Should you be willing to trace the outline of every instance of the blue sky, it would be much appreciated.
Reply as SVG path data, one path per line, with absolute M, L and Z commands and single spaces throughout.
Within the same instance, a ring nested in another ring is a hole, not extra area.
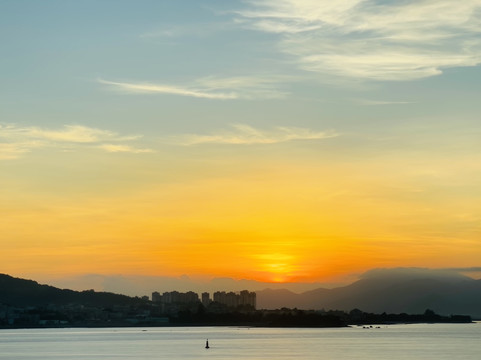
M 199 232 L 215 233 L 214 238 L 238 225 L 242 218 L 253 241 L 268 243 L 277 236 L 287 240 L 257 253 L 244 243 L 233 241 L 232 248 L 253 261 L 260 269 L 246 277 L 266 280 L 269 266 L 293 280 L 342 276 L 336 257 L 353 256 L 327 244 L 338 238 L 341 244 L 366 249 L 357 261 L 352 260 L 346 271 L 362 271 L 374 265 L 474 266 L 473 259 L 480 254 L 481 188 L 479 101 L 481 85 L 481 0 L 394 1 L 344 0 L 334 2 L 307 0 L 212 1 L 174 0 L 150 1 L 4 1 L 0 4 L 0 160 L 4 219 L 3 231 L 19 245 L 8 245 L 12 262 L 6 270 L 24 274 L 70 272 L 118 272 L 123 267 L 132 273 L 160 274 L 213 273 L 205 263 L 190 268 L 181 261 L 165 260 L 163 253 L 138 270 L 133 266 L 141 260 L 119 256 L 109 267 L 51 266 L 51 257 L 25 270 L 13 264 L 24 263 L 41 249 L 22 224 L 31 222 L 32 233 L 41 232 L 61 254 L 96 249 L 105 240 L 101 253 L 118 241 L 124 254 L 134 238 L 122 234 L 109 237 L 107 228 L 129 220 L 133 228 L 152 226 L 156 230 L 138 235 L 147 249 L 154 242 L 166 244 L 176 235 L 187 248 Z M 294 245 L 293 237 L 303 247 L 330 254 L 323 269 Z M 174 216 L 178 223 L 190 224 L 185 232 L 174 226 L 163 234 L 160 224 Z M 67 244 L 61 239 L 68 231 L 66 224 L 78 230 L 79 238 Z M 284 225 L 293 208 L 306 221 Z M 216 205 L 224 209 L 224 214 L 209 208 L 210 199 L 220 196 Z M 294 236 L 292 228 L 304 226 L 310 231 Z M 408 251 L 399 260 L 391 255 L 398 248 Z M 241 277 L 223 264 L 226 276 Z M 152 218 L 140 220 L 140 214 L 151 210 Z M 165 209 L 155 209 L 153 202 L 161 201 Z M 258 223 L 267 211 L 265 229 Z M 104 217 L 105 225 L 96 224 L 99 213 Z
M 358 120 L 381 119 L 386 122 L 424 117 L 438 117 L 438 121 L 449 122 L 448 117 L 462 112 L 465 118 L 476 119 L 480 53 L 478 12 L 479 1 L 466 1 L 461 5 L 451 1 L 394 3 L 366 1 L 342 1 L 332 5 L 309 1 L 232 1 L 228 3 L 216 1 L 143 1 L 137 4 L 127 1 L 76 2 L 72 1 L 4 1 L 2 5 L 2 79 L 3 117 L 5 122 L 58 127 L 69 123 L 101 128 L 151 131 L 153 126 L 160 132 L 214 131 L 223 127 L 225 123 L 246 123 L 259 126 L 305 126 L 319 129 L 348 127 Z

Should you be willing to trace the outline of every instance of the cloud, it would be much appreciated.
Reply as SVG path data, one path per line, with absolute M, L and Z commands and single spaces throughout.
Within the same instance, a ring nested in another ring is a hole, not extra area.
M 140 138 L 140 135 L 123 136 L 111 131 L 94 128 L 78 125 L 66 125 L 58 129 L 49 129 L 32 126 L 30 127 L 22 127 L 10 124 L 4 125 L 0 125 L 0 159 L 15 159 L 35 149 L 42 148 L 55 147 L 64 149 L 85 145 L 95 146 L 109 152 L 129 151 L 134 153 L 147 152 L 147 149 L 137 149 L 133 147 L 124 145 L 113 145 L 109 143 L 113 142 L 119 142 L 132 141 Z M 116 146 L 118 151 L 111 150 Z
M 239 97 L 233 93 L 211 92 L 204 90 L 177 86 L 141 83 L 130 83 L 116 82 L 99 79 L 98 81 L 103 84 L 110 85 L 122 91 L 129 93 L 147 93 L 168 94 L 185 96 L 210 99 L 219 99 L 223 100 L 230 99 L 235 99 Z
M 14 159 L 19 157 L 24 154 L 29 152 L 31 148 L 32 148 L 36 145 L 33 144 L 19 143 L 0 143 L 0 160 L 5 160 Z
M 297 140 L 319 140 L 338 136 L 338 134 L 332 131 L 314 131 L 305 128 L 289 127 L 277 127 L 270 131 L 257 129 L 251 126 L 243 124 L 232 125 L 234 130 L 230 131 L 223 131 L 208 135 L 188 134 L 169 138 L 175 143 L 188 146 L 202 144 L 232 144 L 239 145 L 262 144 L 271 144 Z
M 166 25 L 159 28 L 155 28 L 139 35 L 140 39 L 156 39 L 161 38 L 166 39 L 178 38 L 186 36 L 193 36 L 199 38 L 210 36 L 216 33 L 230 31 L 236 29 L 231 22 L 207 22 L 191 23 L 180 25 Z
M 401 105 L 412 104 L 416 102 L 404 101 L 379 100 L 359 99 L 353 99 L 354 102 L 360 105 L 370 106 L 385 105 Z
M 450 0 L 389 1 L 373 0 L 341 0 L 337 1 L 317 0 L 261 0 L 259 1 L 246 1 L 248 9 L 237 12 L 239 22 L 250 29 L 280 35 L 279 46 L 282 51 L 292 56 L 302 69 L 323 74 L 352 78 L 382 80 L 408 80 L 422 78 L 441 74 L 444 69 L 455 67 L 474 66 L 481 63 L 481 24 L 479 20 L 481 13 L 481 2 L 477 0 L 454 1 Z
M 231 77 L 227 78 L 209 77 L 198 79 L 187 85 L 177 85 L 142 83 L 118 82 L 98 79 L 99 83 L 110 86 L 115 89 L 128 93 L 151 94 L 167 94 L 207 99 L 222 100 L 247 99 L 257 99 L 282 98 L 287 94 L 277 89 L 275 85 L 279 80 L 275 78 L 253 77 Z
M 154 151 L 150 149 L 145 149 L 135 148 L 131 146 L 126 145 L 110 144 L 104 144 L 97 147 L 108 152 L 112 152 L 114 153 L 119 152 L 140 153 L 150 153 Z
M 132 140 L 139 138 L 139 136 L 135 136 L 121 137 L 117 134 L 113 132 L 79 125 L 66 125 L 59 129 L 55 129 L 55 130 L 36 127 L 16 127 L 11 125 L 2 128 L 3 132 L 2 137 L 13 138 L 24 138 L 69 143 L 91 143 L 112 139 L 117 141 Z

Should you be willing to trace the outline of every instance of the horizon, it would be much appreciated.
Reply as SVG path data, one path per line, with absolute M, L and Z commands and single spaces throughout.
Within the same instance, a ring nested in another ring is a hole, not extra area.
M 180 278 L 186 274 L 195 282 L 226 278 L 304 288 L 312 284 L 347 284 L 373 268 L 479 269 L 481 265 L 481 167 L 480 154 L 481 32 L 478 19 L 480 1 L 426 0 L 395 3 L 378 0 L 317 1 L 273 0 L 204 0 L 116 2 L 87 0 L 78 2 L 28 0 L 0 2 L 0 36 L 2 40 L 0 102 L 0 244 L 3 256 L 0 272 L 24 278 L 66 281 L 87 275 Z
M 85 274 L 71 277 L 51 279 L 25 278 L 27 280 L 33 280 L 40 284 L 52 286 L 62 289 L 81 291 L 92 290 L 100 292 L 109 292 L 131 296 L 150 296 L 154 291 L 159 293 L 175 291 L 183 292 L 192 291 L 200 295 L 204 292 L 212 293 L 216 291 L 231 291 L 236 293 L 245 290 L 257 292 L 267 290 L 287 290 L 295 294 L 300 294 L 319 289 L 333 289 L 348 286 L 362 279 L 375 279 L 381 277 L 390 277 L 402 275 L 406 278 L 442 278 L 463 276 L 475 280 L 481 280 L 481 266 L 472 268 L 435 269 L 421 268 L 377 268 L 371 269 L 364 273 L 353 277 L 348 281 L 341 283 L 322 283 L 318 282 L 306 283 L 294 283 L 264 282 L 244 279 L 222 278 L 191 278 L 186 275 L 179 277 L 145 276 L 129 275 L 118 275 Z M 13 277 L 20 277 L 10 274 L 4 274 Z

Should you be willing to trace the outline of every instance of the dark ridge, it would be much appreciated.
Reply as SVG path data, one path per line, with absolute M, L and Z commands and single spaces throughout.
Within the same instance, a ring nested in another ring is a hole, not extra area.
M 135 305 L 141 303 L 143 300 L 137 297 L 131 297 L 123 295 L 105 292 L 96 292 L 92 290 L 80 291 L 82 292 L 65 289 L 59 289 L 52 286 L 39 284 L 35 281 L 16 278 L 4 274 L 0 274 L 0 304 L 22 307 L 31 306 L 60 305 L 65 305 L 75 303 L 89 306 L 104 307 L 114 305 Z
M 273 309 L 281 307 L 318 310 L 323 309 L 335 309 L 346 311 L 356 308 L 372 313 L 404 313 L 417 314 L 422 313 L 427 309 L 432 309 L 437 313 L 444 315 L 459 314 L 469 314 L 476 318 L 481 318 L 481 280 L 476 280 L 459 274 L 423 269 L 379 269 L 368 272 L 359 280 L 347 286 L 330 289 L 317 289 L 299 294 L 278 290 L 265 290 L 257 292 L 257 308 Z

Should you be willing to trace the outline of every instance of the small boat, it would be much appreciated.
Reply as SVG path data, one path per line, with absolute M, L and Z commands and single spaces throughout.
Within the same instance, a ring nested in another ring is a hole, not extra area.
M 209 349 L 209 343 L 207 339 L 206 342 L 205 348 L 208 349 Z

